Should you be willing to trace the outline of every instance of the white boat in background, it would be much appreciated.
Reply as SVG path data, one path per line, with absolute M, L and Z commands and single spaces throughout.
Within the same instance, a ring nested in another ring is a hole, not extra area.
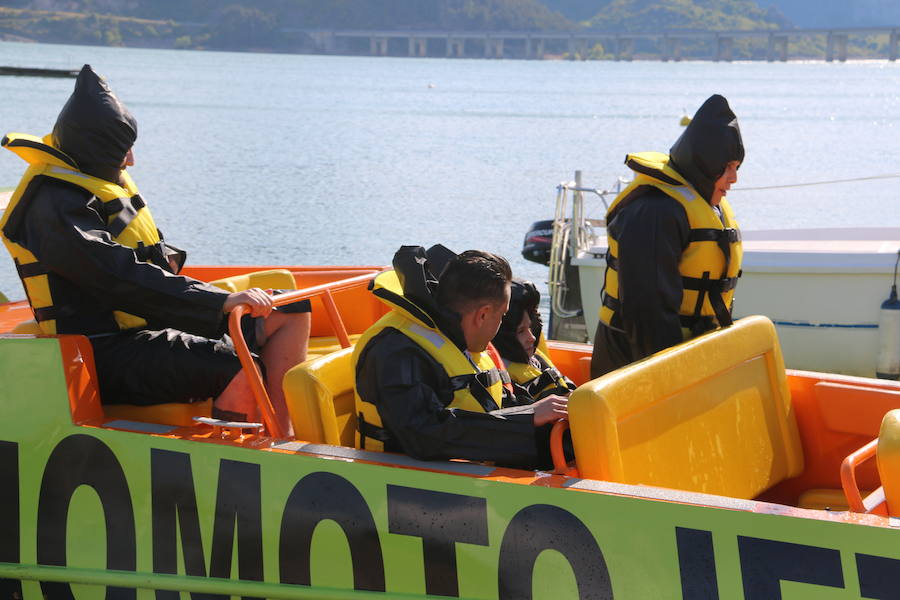
M 742 231 L 744 251 L 743 273 L 735 295 L 734 314 L 736 318 L 759 314 L 767 316 L 775 323 L 786 363 L 790 368 L 874 377 L 879 349 L 878 321 L 881 304 L 889 295 L 900 250 L 900 228 L 829 228 Z M 606 266 L 605 256 L 607 249 L 604 223 L 584 217 L 584 194 L 589 193 L 605 198 L 614 194 L 580 186 L 576 172 L 576 182 L 560 185 L 550 255 L 551 336 L 583 341 L 592 338 L 597 324 Z M 572 218 L 566 216 L 567 196 L 571 196 Z

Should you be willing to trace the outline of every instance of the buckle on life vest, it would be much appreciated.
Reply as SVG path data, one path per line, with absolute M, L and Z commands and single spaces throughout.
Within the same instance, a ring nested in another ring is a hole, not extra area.
M 719 242 L 721 239 L 730 243 L 735 243 L 741 241 L 742 237 L 739 229 L 731 228 L 720 229 L 704 228 L 699 228 L 690 230 L 689 239 L 690 242 L 699 242 L 706 241 Z

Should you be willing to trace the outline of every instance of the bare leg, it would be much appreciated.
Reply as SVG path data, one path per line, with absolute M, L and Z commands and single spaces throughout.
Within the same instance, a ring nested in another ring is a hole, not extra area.
M 288 370 L 306 359 L 311 320 L 311 313 L 288 313 L 274 312 L 264 321 L 265 341 L 260 353 L 266 369 L 266 388 L 282 432 L 289 437 L 293 437 L 293 430 L 286 404 L 282 383 L 285 374 Z M 256 403 L 245 371 L 241 369 L 214 403 L 217 409 L 246 414 L 248 420 L 253 421 L 259 419 Z
M 261 356 L 267 372 L 267 390 L 281 428 L 287 437 L 293 437 L 293 430 L 284 395 L 282 383 L 285 374 L 288 370 L 306 359 L 311 322 L 311 313 L 289 313 L 273 312 L 265 321 L 266 341 L 261 351 Z
M 248 380 L 245 372 L 243 369 L 234 376 L 225 389 L 214 401 L 215 408 L 226 411 L 244 414 L 247 421 L 256 421 L 257 417 L 256 403 Z

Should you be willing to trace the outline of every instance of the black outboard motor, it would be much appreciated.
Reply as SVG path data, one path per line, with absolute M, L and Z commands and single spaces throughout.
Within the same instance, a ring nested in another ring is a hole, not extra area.
M 541 220 L 533 223 L 525 237 L 523 244 L 522 255 L 526 260 L 548 266 L 550 258 L 553 232 L 553 220 Z

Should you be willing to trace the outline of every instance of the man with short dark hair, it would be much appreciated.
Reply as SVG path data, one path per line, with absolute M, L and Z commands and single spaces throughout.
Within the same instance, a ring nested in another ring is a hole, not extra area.
M 500 360 L 492 357 L 488 347 L 509 305 L 511 273 L 507 260 L 493 254 L 472 250 L 455 255 L 440 245 L 426 251 L 419 246 L 404 246 L 394 255 L 393 269 L 376 277 L 372 292 L 393 309 L 362 335 L 354 352 L 357 409 L 359 422 L 359 446 L 365 449 L 400 451 L 423 460 L 459 458 L 492 461 L 500 465 L 525 468 L 549 467 L 548 439 L 550 424 L 566 414 L 567 399 L 554 395 L 529 406 L 503 407 L 516 402 L 505 384 L 508 380 Z

